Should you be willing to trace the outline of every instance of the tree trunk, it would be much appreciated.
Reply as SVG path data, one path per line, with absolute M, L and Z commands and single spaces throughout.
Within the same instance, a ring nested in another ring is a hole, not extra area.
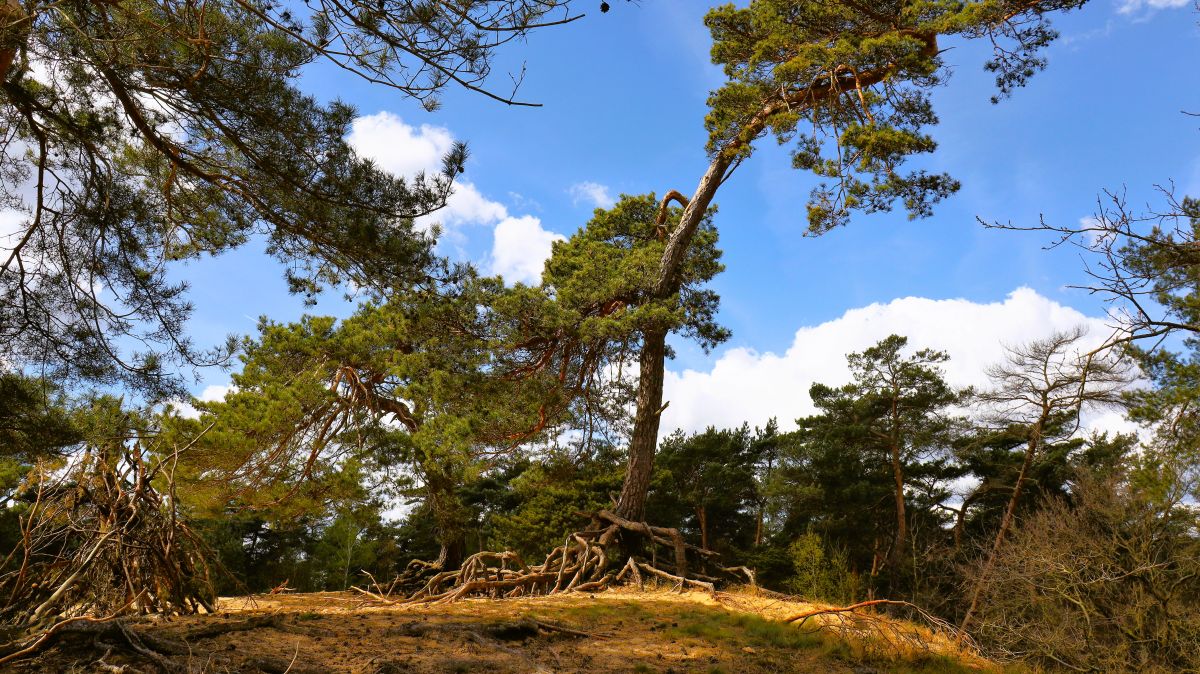
M 464 526 L 462 509 L 456 491 L 458 480 L 435 469 L 426 473 L 427 498 L 434 519 L 436 535 L 440 546 L 439 556 L 436 562 L 444 571 L 457 568 L 464 558 L 466 530 Z
M 984 567 L 976 581 L 970 604 L 959 628 L 965 633 L 977 610 L 983 587 L 990 574 L 1003 542 L 1004 537 L 1011 526 L 1024 482 L 1031 467 L 1033 459 L 1040 446 L 1042 429 L 1047 418 L 1045 414 L 1032 429 L 1022 465 L 1015 485 Z
M 757 513 L 756 527 L 753 546 L 757 547 L 761 546 L 763 537 L 764 521 L 764 507 L 760 504 Z
M 666 330 L 654 329 L 644 335 L 643 346 L 639 359 L 640 369 L 634 426 L 630 444 L 628 464 L 620 496 L 614 511 L 618 516 L 634 521 L 643 521 L 645 517 L 645 505 L 652 473 L 661 413 L 665 359 L 665 346 Z
M 343 579 L 343 585 L 342 590 L 349 590 L 349 572 L 352 561 L 352 556 L 354 547 L 359 531 L 355 529 L 354 534 L 348 538 L 347 543 Z
M 904 552 L 908 535 L 907 526 L 906 509 L 904 493 L 904 480 L 899 445 L 894 441 L 891 445 L 891 460 L 895 485 L 894 494 L 897 524 L 895 544 L 892 550 L 893 561 L 898 560 L 900 555 Z
M 464 542 L 460 539 L 457 540 L 441 540 L 439 554 L 435 564 L 440 570 L 451 570 L 456 569 L 461 565 L 464 558 Z
M 705 549 L 709 549 L 707 519 L 707 515 L 705 506 L 699 505 L 696 510 L 701 536 L 701 547 Z

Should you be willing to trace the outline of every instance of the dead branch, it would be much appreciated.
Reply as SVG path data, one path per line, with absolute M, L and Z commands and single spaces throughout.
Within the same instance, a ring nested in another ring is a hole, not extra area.
M 173 470 L 161 470 L 177 453 L 158 453 L 136 441 L 119 441 L 103 446 L 86 446 L 66 469 L 42 464 L 32 470 L 22 489 L 34 496 L 34 504 L 21 519 L 17 547 L 7 557 L 14 562 L 0 577 L 0 622 L 15 639 L 0 646 L 0 664 L 30 656 L 65 634 L 100 630 L 165 671 L 171 668 L 155 658 L 140 635 L 110 632 L 125 628 L 115 620 L 130 614 L 187 614 L 214 610 L 215 595 L 210 584 L 205 542 L 179 517 L 172 482 Z
M 898 600 L 879 599 L 860 602 L 845 607 L 826 606 L 799 613 L 783 619 L 785 623 L 796 623 L 802 629 L 807 622 L 814 619 L 817 624 L 813 631 L 830 632 L 845 640 L 861 644 L 866 648 L 894 657 L 910 655 L 915 652 L 932 653 L 939 644 L 978 654 L 980 650 L 969 635 L 946 621 L 930 614 L 912 603 Z M 912 619 L 920 621 L 924 626 L 870 610 L 878 607 L 897 607 L 907 611 Z

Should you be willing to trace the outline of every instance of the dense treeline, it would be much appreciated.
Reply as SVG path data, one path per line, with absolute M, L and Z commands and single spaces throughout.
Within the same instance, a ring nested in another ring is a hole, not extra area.
M 1007 367 L 992 368 L 993 389 L 956 390 L 943 379 L 944 352 L 912 348 L 896 334 L 848 358 L 852 381 L 839 387 L 817 383 L 809 390 L 817 412 L 795 420 L 796 430 L 782 432 L 776 423 L 668 435 L 661 443 L 647 504 L 656 525 L 676 527 L 690 540 L 755 569 L 764 587 L 841 604 L 876 597 L 902 598 L 960 622 L 974 605 L 974 629 L 989 647 L 1016 655 L 1111 669 L 1139 662 L 1139 669 L 1194 666 L 1194 646 L 1200 635 L 1200 547 L 1194 498 L 1200 495 L 1191 407 L 1175 408 L 1175 425 L 1144 433 L 1145 438 L 1080 432 L 1080 404 L 1043 416 L 1000 415 L 992 402 L 1023 355 L 1042 354 L 1041 365 L 1025 372 L 1033 380 L 1052 370 L 1072 379 L 1079 334 L 1065 334 L 1014 350 Z M 192 489 L 180 496 L 193 527 L 208 544 L 218 593 L 264 592 L 282 586 L 297 590 L 338 590 L 396 577 L 413 558 L 433 559 L 445 553 L 449 528 L 460 556 L 483 550 L 509 550 L 536 559 L 579 528 L 583 514 L 612 505 L 623 481 L 625 456 L 616 430 L 605 437 L 557 432 L 533 450 L 461 456 L 451 503 L 428 490 L 419 455 L 371 462 L 396 445 L 367 443 L 341 453 L 287 498 L 256 492 Z M 64 457 L 107 441 L 96 421 L 110 419 L 119 401 L 97 397 L 83 404 L 60 400 L 33 433 L 6 419 L 9 447 L 60 446 Z M 1200 389 L 1166 382 L 1120 395 L 1100 396 L 1098 382 L 1081 383 L 1097 399 L 1128 406 L 1134 418 L 1163 417 L 1166 405 L 1190 404 Z M 18 521 L 36 495 L 17 486 L 32 459 L 16 452 L 6 457 L 4 545 L 18 544 Z M 127 424 L 126 435 L 163 438 L 199 423 L 168 411 Z M 34 381 L 8 376 L 4 386 L 17 399 L 33 390 Z M 1002 525 L 1010 528 L 1002 545 L 994 545 Z M 1028 452 L 1035 431 L 1040 438 L 1036 451 Z

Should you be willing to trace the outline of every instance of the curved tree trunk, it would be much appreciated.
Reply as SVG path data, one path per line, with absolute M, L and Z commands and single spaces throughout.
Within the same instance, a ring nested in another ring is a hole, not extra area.
M 669 233 L 651 296 L 662 300 L 678 291 L 677 276 L 696 232 L 719 188 L 747 154 L 746 150 L 765 129 L 772 118 L 784 111 L 813 107 L 831 98 L 880 83 L 892 74 L 898 66 L 891 64 L 873 71 L 841 76 L 832 82 L 781 93 L 780 97 L 765 101 L 758 113 L 748 119 L 737 134 L 714 153 L 690 200 L 683 202 L 683 211 L 678 222 Z M 615 512 L 620 516 L 639 521 L 644 517 L 645 502 L 652 470 L 661 410 L 666 332 L 645 336 L 643 353 L 640 358 L 641 368 L 634 431 L 631 441 L 629 467 Z M 925 42 L 925 55 L 937 54 L 936 35 L 916 36 Z M 661 213 L 665 213 L 672 193 L 668 193 L 661 206 Z
M 661 413 L 666 350 L 665 342 L 667 331 L 663 329 L 648 330 L 643 339 L 643 347 L 639 359 L 639 381 L 633 432 L 629 452 L 629 461 L 620 497 L 614 510 L 617 515 L 635 521 L 643 521 L 645 514 L 645 505 L 652 473 Z M 685 203 L 680 220 L 669 233 L 652 294 L 656 298 L 666 298 L 678 292 L 678 272 L 693 238 L 730 166 L 732 153 L 721 153 L 714 158 L 701 180 L 692 199 Z M 670 196 L 662 202 L 661 212 L 665 213 Z
M 619 500 L 614 510 L 615 514 L 628 520 L 643 521 L 645 516 L 645 505 L 652 473 L 662 407 L 663 384 L 665 365 L 665 330 L 657 329 L 645 334 L 639 361 L 640 368 L 636 410 L 626 473 Z

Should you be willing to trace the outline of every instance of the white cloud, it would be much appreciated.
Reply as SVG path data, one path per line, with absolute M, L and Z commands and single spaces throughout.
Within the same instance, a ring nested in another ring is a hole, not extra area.
M 932 348 L 946 351 L 951 358 L 944 368 L 947 380 L 954 386 L 986 386 L 985 367 L 1004 358 L 1004 346 L 1018 344 L 1082 324 L 1091 329 L 1087 339 L 1097 345 L 1111 333 L 1103 318 L 1090 317 L 1038 294 L 1030 288 L 1019 288 L 1000 303 L 977 303 L 961 299 L 938 300 L 910 297 L 850 310 L 837 319 L 816 326 L 799 328 L 788 351 L 778 354 L 737 347 L 724 352 L 708 371 L 666 372 L 664 399 L 671 403 L 663 415 L 662 431 L 664 435 L 677 428 L 695 432 L 711 425 L 728 428 L 746 422 L 761 426 L 774 416 L 785 430 L 794 428 L 794 419 L 815 412 L 807 391 L 814 382 L 840 386 L 850 379 L 844 355 L 860 351 L 893 333 L 908 336 L 910 348 Z M 1104 418 L 1104 425 L 1112 428 L 1116 420 Z
M 566 240 L 562 235 L 543 229 L 540 220 L 533 216 L 528 215 L 517 218 L 507 217 L 496 226 L 491 263 L 492 273 L 501 275 L 509 282 L 523 282 L 529 284 L 537 284 L 540 280 L 545 261 L 550 255 L 553 241 Z
M 462 225 L 489 225 L 500 221 L 509 216 L 504 204 L 487 199 L 471 182 L 457 181 L 445 207 L 428 216 L 418 219 L 418 223 L 427 227 L 436 222 L 448 228 L 452 228 Z
M 202 402 L 214 402 L 223 401 L 228 394 L 237 391 L 238 387 L 232 384 L 226 385 L 210 385 L 206 386 L 197 398 Z
M 582 202 L 588 202 L 599 208 L 609 208 L 615 204 L 615 200 L 611 195 L 607 186 L 602 184 L 590 181 L 584 181 L 572 185 L 568 190 L 574 204 L 578 205 Z
M 398 115 L 385 111 L 355 119 L 346 141 L 362 156 L 373 160 L 383 169 L 400 177 L 411 177 L 420 172 L 433 173 L 440 171 L 444 155 L 451 150 L 455 141 L 453 133 L 446 128 L 425 124 L 418 127 L 405 123 Z M 493 225 L 510 216 L 506 208 L 502 203 L 487 199 L 470 180 L 455 180 L 453 191 L 444 208 L 417 220 L 417 225 L 426 232 L 435 224 L 442 225 L 447 235 L 458 244 L 465 238 L 457 228 L 472 225 Z
M 1181 8 L 1192 4 L 1194 0 L 1118 0 L 1117 12 L 1121 14 L 1133 14 L 1143 10 L 1154 11 L 1164 9 L 1172 9 Z
M 453 148 L 454 136 L 447 128 L 425 124 L 418 128 L 407 124 L 398 116 L 385 110 L 375 114 L 356 118 L 352 123 L 351 131 L 346 140 L 359 154 L 372 159 L 383 169 L 396 175 L 408 177 L 420 172 L 433 173 L 440 171 L 443 157 Z

